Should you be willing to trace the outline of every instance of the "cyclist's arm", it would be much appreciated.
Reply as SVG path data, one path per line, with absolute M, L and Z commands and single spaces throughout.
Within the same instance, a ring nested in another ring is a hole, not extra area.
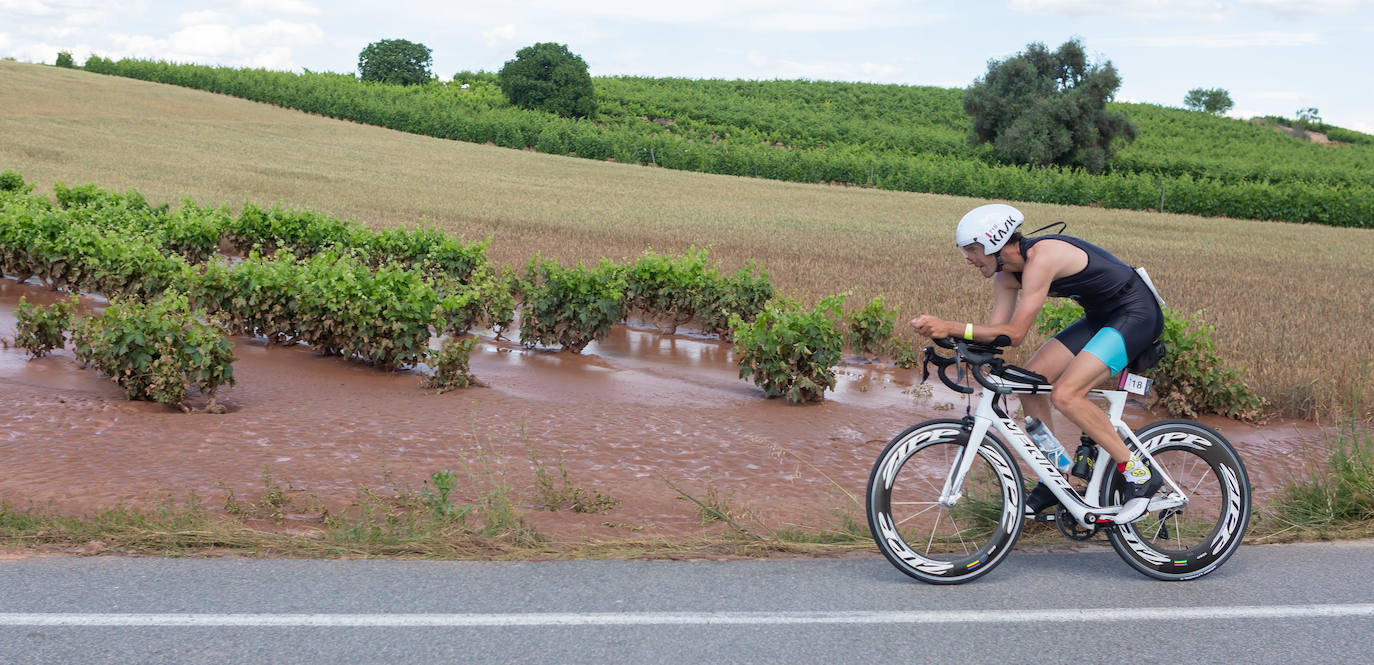
M 988 324 L 974 327 L 973 340 L 985 342 L 993 341 L 1000 335 L 1006 335 L 1011 341 L 1011 346 L 1020 346 L 1047 299 L 1050 286 L 1058 267 L 1054 260 L 1042 260 L 1037 262 L 1028 261 L 1022 275 L 1019 291 L 1009 289 L 1010 284 L 1015 284 L 1015 279 L 1000 272 L 995 279 L 995 300 L 993 316 Z M 999 312 L 1009 300 L 1012 307 L 1007 322 L 998 322 Z M 1009 298 L 1003 292 L 1010 290 Z
M 992 325 L 1005 324 L 1010 321 L 1014 312 L 1021 287 L 1021 283 L 1009 274 L 1004 272 L 995 274 L 993 279 L 994 291 L 994 304 L 988 322 Z

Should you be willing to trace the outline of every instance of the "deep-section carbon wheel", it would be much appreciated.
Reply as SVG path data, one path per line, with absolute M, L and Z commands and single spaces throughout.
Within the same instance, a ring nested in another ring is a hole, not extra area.
M 943 419 L 921 423 L 896 436 L 881 453 L 871 474 L 866 495 L 869 527 L 880 550 L 895 567 L 910 576 L 927 583 L 946 584 L 968 582 L 992 570 L 1008 553 L 1018 538 L 1023 518 L 1022 474 L 1004 444 L 991 434 L 986 435 L 964 483 L 960 500 L 951 507 L 938 502 L 945 482 L 966 449 L 969 433 L 961 420 Z
M 1224 563 L 1241 543 L 1251 512 L 1251 493 L 1247 474 L 1242 462 L 1226 439 L 1210 427 L 1188 420 L 1166 420 L 1147 425 L 1135 433 L 1140 441 L 1186 496 L 1188 503 L 1178 508 L 1154 512 L 1131 524 L 1108 530 L 1108 537 L 1118 554 L 1140 573 L 1162 580 L 1188 580 L 1208 574 Z M 1111 482 L 1104 484 L 1103 505 L 1116 505 L 1122 502 L 1123 479 L 1113 472 Z M 1166 495 L 1172 489 L 1166 484 L 1158 496 Z

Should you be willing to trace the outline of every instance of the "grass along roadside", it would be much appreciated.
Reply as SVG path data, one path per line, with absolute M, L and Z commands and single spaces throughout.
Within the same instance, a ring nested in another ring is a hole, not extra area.
M 0 90 L 0 169 L 14 168 L 40 187 L 93 182 L 116 190 L 135 188 L 157 203 L 191 196 L 202 206 L 284 203 L 363 222 L 375 229 L 419 225 L 422 219 L 470 241 L 491 236 L 489 255 L 498 263 L 523 266 L 534 253 L 566 263 L 632 259 L 648 248 L 671 254 L 705 246 L 728 273 L 756 259 L 781 293 L 812 301 L 848 289 L 860 305 L 881 294 L 908 319 L 923 312 L 956 319 L 983 320 L 990 306 L 989 285 L 966 267 L 949 242 L 955 220 L 982 200 L 708 175 L 577 159 L 440 140 L 336 121 L 203 92 L 57 68 L 0 62 L 6 86 Z M 1310 336 L 1292 321 L 1318 321 L 1335 330 L 1374 330 L 1374 309 L 1351 300 L 1348 285 L 1374 282 L 1374 265 L 1351 263 L 1340 249 L 1368 244 L 1372 231 L 1021 203 L 1032 226 L 1064 219 L 1070 231 L 1148 269 L 1173 309 L 1201 317 L 1216 328 L 1219 354 L 1245 373 L 1253 388 L 1288 413 L 1308 417 L 1319 411 L 1343 411 L 1340 397 L 1363 369 L 1350 359 L 1374 358 L 1374 336 L 1354 336 L 1337 349 L 1312 350 Z M 1360 403 L 1374 406 L 1374 386 L 1366 386 Z
M 244 498 L 226 489 L 221 511 L 208 508 L 204 499 L 192 493 L 180 502 L 166 499 L 151 507 L 120 506 L 80 516 L 65 515 L 55 506 L 18 506 L 0 500 L 0 547 L 36 552 L 170 556 L 279 556 L 303 558 L 352 558 L 369 557 L 479 560 L 711 558 L 877 554 L 857 499 L 838 486 L 829 510 L 833 521 L 827 526 L 769 523 L 754 511 L 752 503 L 707 481 L 703 489 L 690 491 L 667 477 L 664 484 L 683 498 L 683 511 L 696 514 L 702 527 L 697 533 L 666 536 L 608 519 L 602 525 L 625 530 L 626 536 L 557 539 L 538 532 L 529 518 L 536 511 L 609 512 L 619 503 L 610 493 L 574 484 L 561 460 L 549 467 L 532 447 L 528 448 L 535 485 L 528 496 L 517 495 L 505 471 L 497 468 L 479 447 L 452 471 L 437 471 L 418 489 L 394 480 L 384 469 L 387 488 L 358 488 L 355 498 L 344 507 L 304 490 L 286 489 L 264 469 L 261 491 Z M 1374 438 L 1368 428 L 1352 422 L 1342 427 L 1330 442 L 1325 466 L 1290 481 L 1268 505 L 1256 505 L 1245 542 L 1258 544 L 1374 537 Z M 1067 542 L 1052 524 L 1025 523 L 1017 547 L 1024 551 L 1046 551 L 1106 546 L 1103 537 L 1084 543 Z M 799 463 L 824 476 L 822 471 L 798 458 Z

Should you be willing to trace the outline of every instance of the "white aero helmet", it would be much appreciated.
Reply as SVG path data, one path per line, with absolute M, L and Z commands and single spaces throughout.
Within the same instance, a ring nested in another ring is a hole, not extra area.
M 956 245 L 962 248 L 974 243 L 981 243 L 986 255 L 995 254 L 1005 246 L 1009 238 L 1024 221 L 1024 215 L 1014 207 L 1004 204 L 988 204 L 976 208 L 967 213 L 959 222 L 956 231 Z

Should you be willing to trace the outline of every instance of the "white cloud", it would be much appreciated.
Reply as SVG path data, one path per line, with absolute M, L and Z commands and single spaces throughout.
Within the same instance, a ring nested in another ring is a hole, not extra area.
M 318 44 L 323 40 L 324 32 L 319 26 L 312 23 L 303 24 L 274 19 L 264 24 L 244 26 L 234 26 L 219 24 L 196 24 L 182 28 L 165 39 L 146 35 L 115 34 L 109 37 L 118 45 L 118 52 L 105 56 L 113 58 L 129 57 L 220 65 L 260 67 L 276 69 L 295 69 L 292 47 Z
M 494 27 L 491 29 L 483 32 L 481 36 L 486 45 L 493 48 L 499 47 L 514 40 L 516 36 L 516 28 L 515 24 L 508 23 Z
M 239 4 L 243 9 L 256 10 L 277 13 L 316 16 L 321 14 L 321 10 L 309 3 L 301 0 L 241 0 Z
M 48 3 L 37 0 L 0 0 L 0 10 L 9 11 L 23 14 L 34 15 L 45 15 L 57 12 Z
M 224 25 L 201 24 L 188 27 L 173 33 L 167 41 L 169 47 L 172 51 L 201 55 L 218 56 L 238 50 L 239 39 L 232 27 Z
M 1221 22 L 1235 17 L 1235 8 L 1231 3 L 1214 0 L 1118 0 L 1107 2 L 1096 0 L 1010 0 L 1009 6 L 1012 10 L 1030 14 L 1047 13 L 1069 17 L 1090 16 L 1114 17 L 1139 22 L 1156 23 L 1169 20 L 1185 19 L 1191 22 Z
M 21 44 L 10 54 L 18 60 L 24 62 L 54 64 L 58 51 L 65 50 L 62 47 L 44 42 L 40 43 Z
M 187 26 L 205 24 L 231 24 L 235 22 L 235 18 L 231 15 L 210 10 L 199 11 L 186 13 L 181 14 L 178 18 L 178 23 L 183 26 Z
M 826 0 L 696 0 L 687 5 L 639 0 L 584 0 L 574 4 L 562 0 L 527 0 L 519 3 L 454 3 L 438 8 L 418 2 L 406 2 L 406 10 L 436 12 L 439 20 L 481 25 L 514 22 L 522 26 L 553 26 L 566 34 L 575 21 L 584 21 L 592 25 L 617 25 L 641 23 L 755 31 L 812 32 L 917 26 L 943 20 L 949 12 L 931 10 L 925 0 L 853 0 L 840 4 Z
M 12 39 L 9 33 L 0 33 L 0 50 L 8 49 L 11 48 L 12 43 Z
M 41 36 L 45 39 L 59 41 L 69 38 L 79 33 L 81 29 L 71 26 L 57 26 L 53 27 L 42 28 L 32 32 Z
M 865 62 L 860 67 L 860 71 L 869 77 L 869 80 L 893 80 L 898 78 L 905 72 L 904 68 L 894 65 L 882 63 L 875 63 Z
M 1276 31 L 1264 31 L 1252 33 L 1223 35 L 1219 34 L 1201 36 L 1189 35 L 1149 37 L 1118 40 L 1122 43 L 1126 43 L 1161 48 L 1183 47 L 1221 49 L 1256 47 L 1283 47 L 1320 45 L 1326 42 L 1320 34 L 1308 32 L 1291 33 Z
M 313 45 L 321 42 L 324 37 L 324 30 L 314 23 L 295 23 L 274 19 L 262 25 L 240 28 L 241 38 L 251 45 L 257 45 L 267 43 L 288 42 L 299 45 Z
M 65 21 L 68 24 L 74 26 L 88 26 L 109 21 L 109 15 L 107 12 L 98 10 L 71 10 L 66 14 Z
M 1282 17 L 1315 17 L 1343 15 L 1363 10 L 1374 8 L 1374 3 L 1369 0 L 1305 0 L 1301 2 L 1295 2 L 1291 0 L 1239 0 L 1239 4 L 1263 9 Z
M 292 49 L 285 47 L 270 47 L 249 57 L 244 63 L 247 67 L 279 70 L 294 69 Z

